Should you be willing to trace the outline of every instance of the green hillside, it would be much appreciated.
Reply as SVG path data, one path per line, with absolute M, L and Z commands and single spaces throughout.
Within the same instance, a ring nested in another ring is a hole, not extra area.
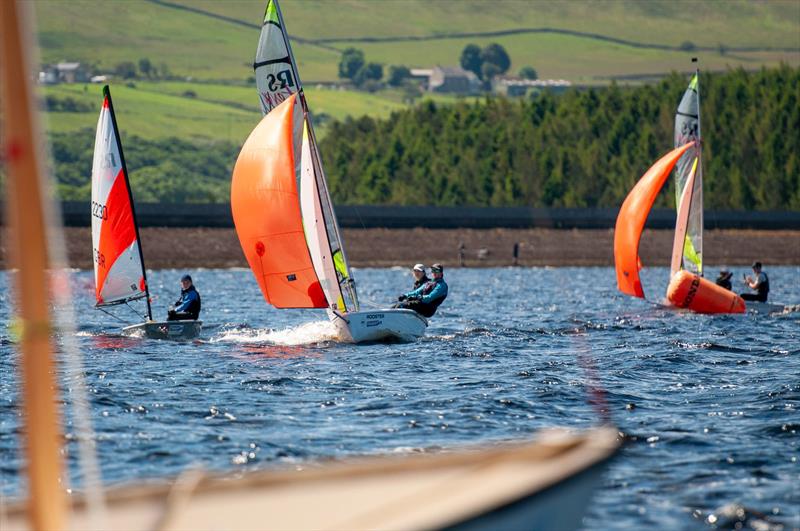
M 659 73 L 686 68 L 688 55 L 699 54 L 706 69 L 742 66 L 747 69 L 784 62 L 800 65 L 800 1 L 755 2 L 747 0 L 708 2 L 607 0 L 561 2 L 370 0 L 284 0 L 282 7 L 304 81 L 336 81 L 339 52 L 350 45 L 364 49 L 368 60 L 419 67 L 457 64 L 460 52 L 467 43 L 500 42 L 511 54 L 513 72 L 523 65 L 533 65 L 542 77 L 566 78 L 576 82 L 595 82 L 613 77 Z M 36 2 L 43 61 L 78 60 L 108 69 L 122 61 L 149 57 L 156 65 L 165 64 L 173 73 L 198 79 L 245 80 L 250 74 L 264 0 L 228 2 L 186 0 L 106 2 L 44 0 Z
M 175 136 L 189 140 L 208 141 L 226 141 L 241 144 L 261 117 L 255 87 L 247 86 L 176 82 L 146 82 L 136 81 L 133 88 L 122 84 L 112 84 L 112 93 L 120 125 L 125 133 L 149 139 Z M 387 117 L 392 111 L 404 108 L 399 92 L 383 91 L 375 94 L 310 87 L 307 91 L 310 106 L 320 126 L 319 131 L 323 137 L 328 119 L 343 119 L 349 116 L 358 117 L 366 114 L 376 117 Z M 54 132 L 67 132 L 95 127 L 101 99 L 101 85 L 62 84 L 41 88 L 43 95 L 56 98 L 60 102 L 71 99 L 82 104 L 82 112 L 47 112 L 47 128 Z M 439 102 L 455 102 L 455 98 L 438 96 L 434 99 Z

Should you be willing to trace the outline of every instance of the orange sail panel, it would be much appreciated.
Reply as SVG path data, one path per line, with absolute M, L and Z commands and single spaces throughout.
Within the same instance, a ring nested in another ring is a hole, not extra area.
M 648 216 L 658 194 L 676 162 L 695 142 L 690 142 L 672 151 L 663 157 L 650 168 L 633 188 L 624 201 L 617 218 L 614 236 L 614 246 L 615 264 L 618 287 L 621 292 L 634 296 L 644 298 L 644 293 L 639 276 L 640 262 L 638 252 L 640 239 Z
M 294 112 L 303 112 L 296 105 L 296 94 L 293 94 L 264 117 L 249 136 L 240 153 L 234 168 L 231 187 L 231 207 L 237 234 L 245 256 L 266 300 L 277 308 L 328 308 L 328 303 L 314 269 L 307 245 L 301 215 L 293 137 Z

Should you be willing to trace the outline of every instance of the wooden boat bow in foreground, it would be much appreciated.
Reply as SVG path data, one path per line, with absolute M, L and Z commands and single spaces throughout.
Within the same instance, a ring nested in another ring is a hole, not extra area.
M 345 462 L 309 463 L 301 470 L 255 472 L 239 478 L 205 477 L 191 471 L 171 485 L 122 488 L 107 491 L 107 529 L 149 529 L 429 529 L 449 527 L 484 529 L 569 529 L 578 527 L 591 495 L 609 461 L 619 446 L 618 432 L 612 428 L 603 427 L 576 433 L 558 430 L 544 431 L 532 442 L 474 450 L 370 458 Z M 81 498 L 74 498 L 69 528 L 85 529 L 89 520 Z M 24 506 L 10 508 L 7 531 L 25 529 Z

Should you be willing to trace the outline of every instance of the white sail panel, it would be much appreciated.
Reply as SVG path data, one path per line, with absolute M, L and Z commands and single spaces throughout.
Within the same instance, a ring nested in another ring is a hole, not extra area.
M 682 267 L 687 239 L 687 232 L 689 220 L 689 212 L 691 205 L 691 193 L 694 188 L 694 183 L 697 173 L 699 159 L 695 157 L 692 167 L 689 179 L 678 202 L 678 206 L 673 246 L 671 265 L 670 278 L 674 276 Z
M 307 127 L 305 127 L 302 142 L 300 194 L 300 199 L 304 230 L 313 265 L 321 286 L 330 305 L 341 311 L 346 311 L 335 268 L 319 197 L 310 145 L 310 140 Z
M 300 87 L 299 81 L 288 44 L 288 38 L 282 27 L 282 23 L 277 4 L 274 0 L 269 0 L 266 8 L 254 64 L 255 78 L 259 93 L 259 99 L 263 113 L 266 114 L 290 96 L 299 91 Z
M 703 201 L 702 192 L 703 184 L 702 173 L 699 86 L 699 74 L 695 73 L 679 104 L 675 119 L 674 146 L 678 147 L 692 141 L 697 141 L 695 147 L 686 152 L 675 166 L 675 179 L 676 209 L 681 217 L 676 222 L 676 227 L 685 225 L 685 236 L 681 242 L 676 240 L 672 255 L 681 255 L 680 268 L 703 275 Z M 689 201 L 688 205 L 682 205 L 682 201 Z M 687 189 L 690 185 L 691 194 Z
M 340 236 L 340 232 L 330 196 L 327 187 L 325 176 L 317 152 L 313 137 L 310 146 L 313 154 L 317 154 L 313 159 L 316 164 L 315 173 L 322 211 L 325 221 L 328 242 L 333 254 L 334 265 L 345 305 L 349 310 L 357 311 L 359 307 L 357 294 Z M 310 134 L 314 131 L 309 128 Z
M 119 148 L 118 133 L 115 129 L 108 96 L 106 94 L 98 121 L 92 169 L 92 201 L 91 205 L 93 253 L 97 305 L 105 305 L 146 296 L 145 279 L 130 193 Z

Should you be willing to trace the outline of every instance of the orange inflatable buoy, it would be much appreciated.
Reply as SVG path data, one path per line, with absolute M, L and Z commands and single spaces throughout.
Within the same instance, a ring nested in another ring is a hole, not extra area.
M 680 308 L 686 308 L 699 313 L 711 314 L 724 313 L 745 313 L 745 302 L 741 297 L 731 291 L 717 285 L 706 279 L 682 269 L 672 279 L 667 290 L 667 298 L 671 304 Z

